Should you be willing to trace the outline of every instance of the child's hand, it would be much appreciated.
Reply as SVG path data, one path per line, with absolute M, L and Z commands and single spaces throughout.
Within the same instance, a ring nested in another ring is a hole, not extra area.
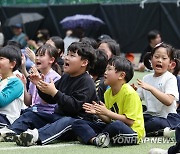
M 39 73 L 36 67 L 34 66 L 33 65 L 29 71 L 29 73 L 33 74 L 37 74 L 38 76 Z
M 137 82 L 139 86 L 146 90 L 150 91 L 150 90 L 152 86 L 146 83 L 141 80 L 137 79 Z
M 36 42 L 33 40 L 29 40 L 27 41 L 28 45 L 33 46 L 33 47 L 36 46 Z
M 25 76 L 22 74 L 22 76 L 18 74 L 15 75 L 23 82 L 24 86 L 26 86 L 27 81 Z
M 109 110 L 107 109 L 104 103 L 100 101 L 98 105 L 97 103 L 93 105 L 95 106 L 94 107 L 96 114 L 107 115 Z
M 94 107 L 94 105 L 89 103 L 84 103 L 83 106 L 82 106 L 85 111 L 85 112 L 93 114 L 96 114 Z
M 28 47 L 26 47 L 25 52 L 26 50 L 26 54 L 28 57 L 32 62 L 35 62 L 35 54 L 33 50 L 32 50 Z
M 42 80 L 40 80 L 37 84 L 37 88 L 44 93 L 52 96 L 53 98 L 55 96 L 58 91 L 56 88 L 52 79 L 50 79 L 50 83 L 47 83 Z
M 35 66 L 33 66 L 29 71 L 29 78 L 32 83 L 36 85 L 37 85 L 37 83 L 41 80 L 43 80 L 42 75 L 40 75 L 40 74 Z
M 130 85 L 132 86 L 131 87 L 136 91 L 138 88 L 134 83 Z
M 21 58 L 22 58 L 21 66 L 25 68 L 26 68 L 26 58 L 24 54 L 23 53 Z

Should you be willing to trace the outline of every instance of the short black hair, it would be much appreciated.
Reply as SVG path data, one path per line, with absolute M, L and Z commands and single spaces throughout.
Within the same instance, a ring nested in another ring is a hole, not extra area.
M 63 53 L 64 53 L 64 42 L 62 38 L 58 36 L 54 36 L 49 38 L 54 42 L 56 48 L 61 50 L 60 54 Z
M 167 44 L 163 42 L 162 42 L 158 44 L 157 44 L 153 49 L 151 52 L 151 57 L 153 57 L 153 56 L 157 49 L 158 50 L 160 48 L 165 48 L 167 52 L 167 54 L 171 61 L 172 60 L 174 59 L 175 48 L 174 48 L 169 44 Z
M 107 43 L 107 44 L 113 55 L 114 56 L 119 56 L 120 54 L 120 46 L 115 40 L 111 39 L 102 39 L 104 40 L 100 41 L 98 46 L 101 46 L 99 45 L 103 43 Z
M 91 45 L 94 49 L 97 49 L 98 44 L 97 43 L 95 39 L 88 37 L 84 37 L 82 38 L 81 38 L 79 42 L 87 43 Z
M 7 43 L 7 45 L 11 45 L 15 46 L 20 49 L 22 49 L 23 48 L 21 44 L 13 40 L 9 40 Z
M 86 43 L 80 42 L 74 42 L 69 46 L 67 51 L 70 52 L 68 51 L 72 52 L 77 53 L 83 60 L 86 59 L 88 60 L 88 64 L 86 70 L 88 70 L 94 67 L 94 63 L 96 58 L 94 53 L 95 51 L 95 49 L 90 45 Z
M 180 50 L 179 49 L 175 49 L 174 53 L 174 57 L 173 61 L 175 61 L 176 65 L 174 69 L 173 75 L 174 74 L 176 76 L 177 76 L 180 70 Z
M 48 29 L 41 29 L 37 31 L 37 38 L 47 40 L 49 39 L 49 34 L 50 36 L 49 31 Z
M 158 36 L 156 35 L 160 35 L 160 32 L 157 30 L 151 30 L 148 34 L 147 36 L 148 42 L 152 42 L 150 41 L 154 39 Z
M 16 63 L 15 68 L 14 66 L 13 71 L 17 70 L 21 65 L 21 59 L 22 61 L 21 56 L 21 54 L 18 49 L 14 47 L 16 46 L 10 45 L 6 45 L 6 46 L 0 49 L 0 57 L 4 57 L 10 60 L 10 62 L 11 62 L 15 61 Z
M 90 69 L 89 72 L 91 75 L 95 75 L 99 77 L 103 77 L 104 75 L 104 73 L 106 69 L 106 67 L 108 63 L 108 58 L 107 54 L 103 51 L 99 49 L 98 48 L 95 52 L 96 58 L 95 65 L 94 63 L 94 68 Z
M 126 73 L 125 78 L 126 83 L 127 83 L 133 78 L 134 74 L 133 64 L 127 59 L 124 57 L 119 56 L 115 56 L 109 60 L 108 64 L 115 67 L 115 70 L 119 72 L 120 71 L 122 71 Z

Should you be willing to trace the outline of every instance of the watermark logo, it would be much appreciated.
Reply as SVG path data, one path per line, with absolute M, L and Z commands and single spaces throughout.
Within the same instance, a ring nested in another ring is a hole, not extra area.
M 156 144 L 165 143 L 169 144 L 170 143 L 176 143 L 176 142 L 175 138 L 171 137 L 167 138 L 168 137 L 159 136 L 161 137 L 146 137 L 142 139 L 139 140 L 139 143 L 152 143 Z
M 138 139 L 138 138 L 137 134 L 119 134 L 111 138 L 112 143 L 115 144 L 130 145 L 141 143 L 148 143 L 157 144 L 164 143 L 162 144 L 167 143 L 167 144 L 171 143 L 176 143 L 176 142 L 175 138 L 171 137 L 172 138 L 162 137 L 164 136 L 154 137 L 146 137 L 142 139 Z
M 122 145 L 126 144 L 124 145 L 129 144 L 127 145 L 132 144 L 137 144 L 138 141 L 137 134 L 132 135 L 134 134 L 119 134 L 113 137 L 112 138 L 112 143 L 115 144 L 124 144 Z

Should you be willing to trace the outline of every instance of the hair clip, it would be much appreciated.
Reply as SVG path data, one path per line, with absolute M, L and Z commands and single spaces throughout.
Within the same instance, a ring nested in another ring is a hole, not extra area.
M 162 43 L 158 43 L 157 46 L 156 44 L 154 48 L 160 47 L 164 42 L 160 42 Z

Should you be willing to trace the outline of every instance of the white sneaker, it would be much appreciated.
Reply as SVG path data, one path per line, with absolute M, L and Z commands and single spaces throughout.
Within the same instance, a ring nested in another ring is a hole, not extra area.
M 6 127 L 1 128 L 0 131 L 0 142 L 14 142 L 14 136 L 17 134 L 12 130 L 10 129 L 5 126 Z
M 36 145 L 37 140 L 38 142 L 39 133 L 38 135 L 38 130 L 36 129 L 30 130 L 32 129 L 28 129 L 28 130 L 22 133 L 18 136 L 15 137 L 15 141 L 17 145 L 22 146 L 29 146 Z
M 100 147 L 105 148 L 109 146 L 110 142 L 109 134 L 105 133 L 102 133 L 98 135 L 95 140 L 97 146 Z
M 168 127 L 167 126 L 164 130 L 163 135 L 165 137 L 171 137 L 175 138 L 175 130 L 173 130 Z
M 168 154 L 168 150 L 164 150 L 159 148 L 154 148 L 150 150 L 148 154 Z

